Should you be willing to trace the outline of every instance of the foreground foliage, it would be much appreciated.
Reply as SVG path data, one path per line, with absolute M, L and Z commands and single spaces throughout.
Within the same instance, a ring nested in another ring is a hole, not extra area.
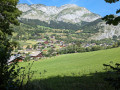
M 21 13 L 16 7 L 16 6 L 18 2 L 18 0 L 4 0 L 0 1 L 0 89 L 2 90 L 11 88 L 13 86 L 15 88 L 14 84 L 15 85 L 14 81 L 13 81 L 17 74 L 18 73 L 14 71 L 15 67 L 15 65 L 14 64 L 10 65 L 8 65 L 8 62 L 7 62 L 10 56 L 11 51 L 13 50 L 17 43 L 15 42 L 10 42 L 10 37 L 8 36 L 12 35 L 13 30 L 10 27 L 11 24 L 15 25 L 19 25 L 17 18 Z
M 109 82 L 110 86 L 111 84 L 113 88 L 114 86 L 115 90 L 119 90 L 120 88 L 120 64 L 118 63 L 114 64 L 116 65 L 106 64 L 102 64 L 107 68 L 105 68 L 107 71 L 108 75 L 105 79 L 105 81 Z
M 120 16 L 116 16 L 112 14 L 111 15 L 107 15 L 102 19 L 106 21 L 106 23 L 112 25 L 110 24 L 114 25 L 118 25 L 120 22 Z M 112 3 L 116 3 L 120 1 L 118 0 L 105 0 L 106 2 L 111 4 Z M 116 12 L 116 14 L 119 14 L 120 13 L 120 9 L 117 9 Z

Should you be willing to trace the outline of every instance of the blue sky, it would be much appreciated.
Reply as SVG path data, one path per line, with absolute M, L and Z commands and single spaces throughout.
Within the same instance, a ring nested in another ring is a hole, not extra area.
M 65 4 L 75 4 L 81 7 L 85 7 L 86 8 L 92 12 L 98 14 L 102 16 L 104 16 L 108 14 L 115 14 L 115 11 L 120 8 L 120 2 L 113 4 L 106 3 L 104 0 L 20 0 L 19 4 L 20 3 L 35 4 L 43 4 L 49 6 L 55 6 L 59 7 Z

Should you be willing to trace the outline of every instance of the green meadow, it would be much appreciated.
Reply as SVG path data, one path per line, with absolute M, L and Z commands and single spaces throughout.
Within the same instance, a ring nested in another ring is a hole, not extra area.
M 108 83 L 104 81 L 104 77 L 106 77 L 106 76 L 103 64 L 109 64 L 113 65 L 117 62 L 118 63 L 120 63 L 120 48 L 113 48 L 115 49 L 111 49 L 96 51 L 92 52 L 78 53 L 61 55 L 59 56 L 53 57 L 46 59 L 42 59 L 38 61 L 34 61 L 34 62 L 31 69 L 33 71 L 38 71 L 36 72 L 35 72 L 33 78 L 32 76 L 31 85 L 30 84 L 31 88 L 33 85 L 34 89 L 33 87 L 32 89 L 54 90 L 102 90 L 100 89 L 107 90 L 114 90 Z M 21 66 L 26 66 L 29 64 L 27 63 L 32 63 L 32 61 L 28 62 L 23 62 L 18 64 Z M 35 87 L 34 86 L 35 84 Z

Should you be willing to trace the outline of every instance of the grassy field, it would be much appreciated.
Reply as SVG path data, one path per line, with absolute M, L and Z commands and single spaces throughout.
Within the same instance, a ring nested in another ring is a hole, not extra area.
M 111 62 L 116 63 L 116 62 L 120 63 L 120 48 L 115 48 L 113 49 L 103 50 L 91 52 L 82 53 L 78 53 L 72 54 L 62 55 L 46 59 L 38 60 L 40 61 L 35 61 L 31 69 L 32 70 L 37 71 L 34 75 L 34 76 L 31 83 L 32 83 L 33 87 L 36 82 L 36 88 L 39 89 L 43 88 L 43 90 L 46 88 L 48 88 L 48 90 L 102 90 L 100 89 L 107 90 L 114 90 L 109 85 L 104 82 L 103 78 L 104 74 L 105 74 L 103 69 L 104 69 L 103 65 L 104 63 L 108 64 Z M 33 62 L 31 61 L 32 62 L 24 62 L 20 63 L 20 66 L 27 66 L 28 64 L 29 63 Z M 96 72 L 97 70 L 97 74 Z M 42 80 L 42 84 L 41 82 Z M 40 87 L 39 85 L 40 83 Z
M 37 41 L 32 40 L 29 40 L 25 41 L 20 41 L 18 42 L 22 45 L 33 45 L 37 43 Z

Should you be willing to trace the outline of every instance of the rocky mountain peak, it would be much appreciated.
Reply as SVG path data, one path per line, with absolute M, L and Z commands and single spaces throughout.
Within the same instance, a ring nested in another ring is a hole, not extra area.
M 72 4 L 67 4 L 60 6 L 62 7 L 50 6 L 46 6 L 42 4 L 35 4 L 31 5 L 23 4 L 18 4 L 17 6 L 19 10 L 23 12 L 23 13 L 20 18 L 31 19 L 37 19 L 43 21 L 48 22 L 52 20 L 53 21 L 60 21 L 72 23 L 79 23 L 83 21 L 86 22 L 90 22 L 95 20 L 99 18 L 100 18 L 100 16 L 96 14 L 94 14 L 85 8 L 77 6 L 78 5 Z
M 72 8 L 76 7 L 80 7 L 75 4 L 64 4 L 66 5 L 62 5 L 62 6 L 58 8 L 65 8 L 63 9 L 67 8 L 71 8 L 74 7 Z

